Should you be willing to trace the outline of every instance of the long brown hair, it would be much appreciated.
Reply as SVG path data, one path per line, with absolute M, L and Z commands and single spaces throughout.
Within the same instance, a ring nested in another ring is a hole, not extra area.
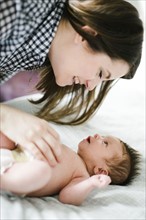
M 126 1 L 120 0 L 68 0 L 66 3 L 62 19 L 70 22 L 73 28 L 87 41 L 89 45 L 94 51 L 106 53 L 108 55 L 113 59 L 121 59 L 127 62 L 131 68 L 128 74 L 122 78 L 130 79 L 133 77 L 140 62 L 143 38 L 143 26 L 136 8 Z M 31 101 L 36 104 L 43 103 L 43 108 L 39 111 L 38 116 L 47 120 L 63 124 L 69 124 L 76 125 L 84 122 L 94 114 L 101 104 L 103 100 L 113 84 L 113 80 L 111 81 L 102 82 L 98 93 L 95 88 L 93 91 L 87 91 L 84 85 L 76 85 L 63 87 L 59 87 L 56 83 L 52 67 L 49 60 L 41 73 L 41 77 L 40 81 L 37 85 L 36 88 L 43 93 L 43 97 L 36 101 Z M 96 31 L 99 34 L 95 37 L 81 28 L 86 25 L 87 25 Z

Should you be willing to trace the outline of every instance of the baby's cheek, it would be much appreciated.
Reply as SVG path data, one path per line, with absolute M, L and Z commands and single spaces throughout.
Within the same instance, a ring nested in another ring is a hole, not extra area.
M 12 141 L 2 133 L 0 131 L 0 148 L 13 149 L 15 148 L 15 143 Z

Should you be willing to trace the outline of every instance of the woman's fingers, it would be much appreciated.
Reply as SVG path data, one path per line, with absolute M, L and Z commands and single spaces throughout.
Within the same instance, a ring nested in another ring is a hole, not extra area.
M 50 126 L 49 126 L 48 122 L 35 116 L 14 108 L 6 105 L 2 105 L 2 112 L 1 129 L 4 134 L 10 139 L 14 142 L 17 143 L 24 148 L 27 149 L 39 159 L 43 160 L 47 160 L 50 164 L 50 165 L 54 165 L 60 160 L 61 152 L 61 147 L 60 138 L 57 132 Z
M 49 135 L 45 135 L 44 138 L 45 142 L 48 144 L 51 149 L 53 153 L 53 154 L 58 162 L 60 161 L 61 153 L 61 144 L 59 135 L 57 134 L 55 139 L 54 136 L 49 137 L 51 136 Z M 47 155 L 46 156 L 47 158 Z
M 61 153 L 61 143 L 59 134 L 50 126 L 49 126 L 48 122 L 47 122 L 43 120 L 42 122 L 44 123 L 44 129 L 41 130 L 41 138 L 39 143 L 35 141 L 37 145 L 40 149 L 41 151 L 49 161 L 59 162 L 60 161 Z M 42 141 L 43 138 L 43 143 Z
M 27 132 L 27 138 L 26 137 L 25 140 L 21 139 L 22 143 L 23 142 L 22 146 L 26 148 L 33 154 L 34 154 L 37 159 L 39 159 L 47 161 L 51 166 L 55 166 L 60 160 L 61 154 L 61 147 L 60 138 L 58 134 L 54 129 L 50 127 L 48 123 L 45 122 L 45 127 L 42 127 L 42 129 L 40 129 L 34 132 L 33 131 L 29 132 L 29 135 Z M 27 139 L 27 143 L 27 145 L 25 141 Z M 24 143 L 24 141 L 25 142 L 25 146 Z
M 54 165 L 55 164 L 60 161 L 61 153 L 61 146 L 60 137 L 58 133 L 51 127 L 49 126 L 48 122 L 47 122 L 43 120 L 44 126 L 38 133 L 39 134 L 37 138 L 36 139 L 36 134 L 34 139 L 34 137 L 31 139 L 36 145 L 43 155 L 48 161 L 49 162 Z
M 46 143 L 46 141 L 42 139 L 39 139 L 38 142 L 37 140 L 35 144 L 35 148 L 37 148 L 37 149 L 35 153 L 35 157 L 39 159 L 41 157 L 42 157 L 44 161 L 44 157 L 45 159 L 51 166 L 55 166 L 59 161 L 58 157 L 57 157 L 55 152 L 54 154 L 55 145 L 52 145 L 55 143 L 51 143 L 51 139 L 52 140 L 50 137 L 49 142 L 50 143 Z M 60 152 L 61 154 L 61 149 Z M 60 154 L 59 155 L 60 157 Z
M 48 133 L 49 133 L 53 136 L 54 136 L 55 139 L 60 141 L 60 137 L 58 133 L 47 123 L 49 122 L 43 121 L 48 124 L 46 124 L 47 126 Z

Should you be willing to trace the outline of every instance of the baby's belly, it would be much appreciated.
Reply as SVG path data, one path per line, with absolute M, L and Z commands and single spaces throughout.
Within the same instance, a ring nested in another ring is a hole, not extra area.
M 66 165 L 61 163 L 61 164 L 56 165 L 54 168 L 51 168 L 51 175 L 49 180 L 47 184 L 41 189 L 36 191 L 29 194 L 29 196 L 49 196 L 58 194 L 71 180 L 72 178 L 72 174 L 73 172 L 72 167 L 66 166 Z M 47 175 L 46 173 L 43 175 Z M 48 176 L 50 174 L 49 172 Z M 43 179 L 43 176 L 42 177 Z

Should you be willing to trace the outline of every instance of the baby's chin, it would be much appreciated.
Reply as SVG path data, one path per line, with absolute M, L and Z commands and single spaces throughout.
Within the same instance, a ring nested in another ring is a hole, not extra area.
M 78 149 L 81 149 L 84 145 L 85 140 L 81 140 L 83 141 L 80 141 L 78 145 Z
M 80 147 L 83 141 L 83 140 L 78 143 L 78 149 Z

